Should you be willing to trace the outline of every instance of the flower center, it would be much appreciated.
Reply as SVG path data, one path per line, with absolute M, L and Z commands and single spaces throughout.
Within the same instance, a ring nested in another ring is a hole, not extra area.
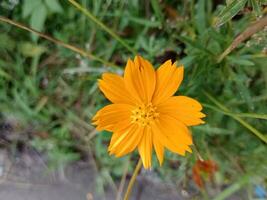
M 151 124 L 150 123 L 154 121 L 159 115 L 158 111 L 157 113 L 156 107 L 151 104 L 153 103 L 148 103 L 150 104 L 140 106 L 132 110 L 131 120 L 132 123 L 136 123 L 142 126 L 146 126 Z

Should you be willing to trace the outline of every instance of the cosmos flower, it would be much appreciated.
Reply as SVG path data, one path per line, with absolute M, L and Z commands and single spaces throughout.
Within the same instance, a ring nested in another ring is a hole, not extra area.
M 140 56 L 136 56 L 134 60 L 129 59 L 126 66 L 123 76 L 110 73 L 104 73 L 99 81 L 99 87 L 107 99 L 109 99 L 113 104 L 108 105 L 99 110 L 93 118 L 93 123 L 99 131 L 104 130 L 113 132 L 108 150 L 110 154 L 114 154 L 117 158 L 123 156 L 138 149 L 144 168 L 151 168 L 152 152 L 154 149 L 161 166 L 164 158 L 164 150 L 167 149 L 180 155 L 185 155 L 186 152 L 191 152 L 192 138 L 188 126 L 198 125 L 204 123 L 201 118 L 206 116 L 201 112 L 202 108 L 201 104 L 197 101 L 191 98 L 184 96 L 173 96 L 179 87 L 183 79 L 184 70 L 184 66 L 177 66 L 169 60 L 164 63 L 155 71 L 151 63 Z

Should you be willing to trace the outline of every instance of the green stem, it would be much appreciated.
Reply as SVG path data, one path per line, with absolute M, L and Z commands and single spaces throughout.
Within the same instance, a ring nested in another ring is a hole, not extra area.
M 267 115 L 265 114 L 249 113 L 237 113 L 227 112 L 220 109 L 214 106 L 204 103 L 202 103 L 203 106 L 209 108 L 213 110 L 224 114 L 230 116 L 235 116 L 244 118 L 248 118 L 261 119 L 267 120 Z
M 249 183 L 251 176 L 247 175 L 246 175 L 242 177 L 238 180 L 238 181 L 227 188 L 223 191 L 217 196 L 212 200 L 223 200 L 227 198 L 237 191 L 239 190 L 245 185 Z
M 142 161 L 140 157 L 139 160 L 136 166 L 133 174 L 127 188 L 124 198 L 124 200 L 129 200 L 133 186 L 135 182 L 137 176 L 142 166 Z
M 65 43 L 64 42 L 54 38 L 45 34 L 28 27 L 24 25 L 14 21 L 7 18 L 3 17 L 0 16 L 0 21 L 4 22 L 22 29 L 35 34 L 42 38 L 43 38 L 56 44 L 60 46 L 62 46 L 81 55 L 90 59 L 98 61 L 108 66 L 119 67 L 114 64 L 104 60 L 103 59 L 89 53 L 84 50 L 69 44 Z
M 208 93 L 204 91 L 204 94 L 216 105 L 222 110 L 227 113 L 231 117 L 237 121 L 242 125 L 249 130 L 260 139 L 267 144 L 267 137 L 262 133 L 249 124 L 240 117 L 232 114 L 229 114 L 230 112 L 230 110 L 219 102 L 212 96 Z
M 99 26 L 105 31 L 108 33 L 115 39 L 119 42 L 126 48 L 135 55 L 137 52 L 131 47 L 122 39 L 114 32 L 99 20 L 87 9 L 78 3 L 74 0 L 67 0 L 80 11 L 84 14 L 91 20 Z

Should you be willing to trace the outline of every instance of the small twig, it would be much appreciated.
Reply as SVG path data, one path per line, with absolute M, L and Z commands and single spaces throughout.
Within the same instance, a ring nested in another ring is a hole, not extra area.
M 250 26 L 243 32 L 238 36 L 237 36 L 231 44 L 219 57 L 217 61 L 219 63 L 233 50 L 241 43 L 257 32 L 261 30 L 266 26 L 267 26 L 267 16 L 266 16 L 262 18 L 261 19 L 254 23 Z

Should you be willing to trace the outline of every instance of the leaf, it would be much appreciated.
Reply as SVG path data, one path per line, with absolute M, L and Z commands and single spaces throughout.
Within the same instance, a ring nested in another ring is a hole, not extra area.
M 252 96 L 246 82 L 247 79 L 248 81 L 248 78 L 245 73 L 244 73 L 242 69 L 238 68 L 237 69 L 236 68 L 237 72 L 233 77 L 234 77 L 234 81 L 236 84 L 237 90 L 238 90 L 241 97 L 243 99 L 246 101 L 247 105 L 250 110 L 254 110 L 254 105 L 252 101 Z
M 199 34 L 202 34 L 206 28 L 206 21 L 205 14 L 206 16 L 205 9 L 205 4 L 206 0 L 202 0 L 198 1 L 197 5 L 196 22 L 197 29 Z
M 218 27 L 222 25 L 231 19 L 244 7 L 247 2 L 247 0 L 235 0 L 232 2 L 221 11 L 217 18 L 218 18 L 216 23 L 215 24 L 216 27 Z
M 263 133 L 259 131 L 248 123 L 242 119 L 238 116 L 232 115 L 228 115 L 237 121 L 242 125 L 249 130 L 256 136 L 260 139 L 267 144 L 267 137 Z M 212 96 L 208 93 L 204 91 L 203 93 L 207 96 L 206 97 L 221 109 L 226 112 L 230 112 L 230 110 L 218 101 Z
M 33 12 L 30 19 L 30 24 L 32 28 L 37 30 L 38 31 L 42 31 L 44 24 L 45 21 L 47 16 L 47 10 L 44 4 L 39 4 L 39 5 Z M 33 41 L 37 41 L 38 37 L 37 35 L 32 35 Z
M 248 183 L 249 183 L 250 180 L 253 180 L 254 177 L 251 177 L 251 175 L 244 175 L 246 176 L 242 176 L 239 180 L 228 187 L 216 196 L 213 200 L 224 200 L 226 199 L 234 193 L 241 189 L 243 187 Z
M 156 16 L 157 16 L 157 17 L 162 23 L 163 19 L 163 16 L 162 11 L 160 7 L 159 0 L 151 0 L 151 4 Z
M 132 20 L 131 21 L 141 25 L 143 25 L 147 27 L 159 27 L 161 25 L 160 21 L 153 21 L 141 18 L 129 16 L 128 18 L 130 19 L 128 20 Z
M 0 68 L 0 77 L 2 77 L 9 80 L 12 80 L 12 77 L 6 72 Z
M 9 35 L 2 33 L 0 33 L 0 49 L 13 50 L 15 47 L 15 41 L 12 40 Z
M 34 57 L 38 55 L 40 55 L 46 51 L 47 49 L 44 47 L 40 45 L 36 45 L 32 43 L 28 42 L 24 42 L 26 43 L 23 43 L 19 45 L 19 49 L 22 54 L 27 57 Z
M 256 16 L 261 16 L 262 15 L 259 2 L 258 0 L 250 0 L 250 2 L 253 8 L 254 13 L 255 11 Z
M 195 41 L 187 37 L 183 36 L 176 36 L 177 38 L 178 39 L 183 42 L 197 49 L 198 49 L 204 53 L 211 54 L 209 55 L 213 55 L 213 52 L 211 52 L 206 48 L 198 41 Z
M 22 17 L 25 18 L 29 16 L 30 16 L 33 11 L 38 5 L 42 3 L 41 0 L 33 0 L 35 1 L 29 0 L 24 0 L 23 6 L 22 9 Z
M 45 2 L 48 8 L 51 12 L 58 13 L 62 13 L 63 10 L 59 2 L 57 1 L 59 0 L 45 0 Z
M 255 64 L 251 61 L 247 59 L 240 57 L 228 56 L 227 58 L 227 62 L 228 61 L 232 64 L 234 64 L 244 66 L 254 66 Z
M 181 63 L 186 67 L 190 66 L 195 60 L 196 58 L 196 56 L 190 55 L 191 56 L 187 56 L 180 60 Z

